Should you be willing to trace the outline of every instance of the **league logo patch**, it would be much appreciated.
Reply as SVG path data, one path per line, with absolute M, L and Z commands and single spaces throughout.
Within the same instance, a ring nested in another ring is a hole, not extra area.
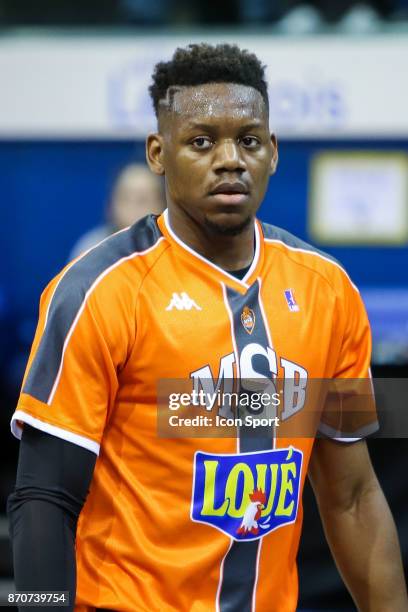
M 243 309 L 241 316 L 241 322 L 244 328 L 248 334 L 252 334 L 253 331 L 255 326 L 255 314 L 253 310 L 246 306 Z
M 292 312 L 298 312 L 300 309 L 295 299 L 293 290 L 292 289 L 288 289 L 284 291 L 284 293 L 288 306 L 289 310 Z
M 257 539 L 280 527 L 294 522 L 297 515 L 303 453 L 292 447 L 289 448 L 231 455 L 218 455 L 196 451 L 195 460 L 191 512 L 192 520 L 213 526 L 234 539 L 240 541 L 248 541 Z

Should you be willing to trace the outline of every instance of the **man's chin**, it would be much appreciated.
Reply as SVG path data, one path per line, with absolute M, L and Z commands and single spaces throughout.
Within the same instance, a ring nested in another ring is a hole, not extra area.
M 222 220 L 216 220 L 206 217 L 204 219 L 206 228 L 214 234 L 222 236 L 235 236 L 240 234 L 244 232 L 248 227 L 251 223 L 251 217 L 249 216 L 245 218 L 235 221 L 231 219 Z

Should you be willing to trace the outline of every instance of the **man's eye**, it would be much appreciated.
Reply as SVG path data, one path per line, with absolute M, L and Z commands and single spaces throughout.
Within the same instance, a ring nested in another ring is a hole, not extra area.
M 241 143 L 243 144 L 245 148 L 255 148 L 260 144 L 258 138 L 251 136 L 246 136 L 241 139 Z
M 193 146 L 198 149 L 203 150 L 209 149 L 211 147 L 212 143 L 211 139 L 207 137 L 196 137 L 192 142 Z

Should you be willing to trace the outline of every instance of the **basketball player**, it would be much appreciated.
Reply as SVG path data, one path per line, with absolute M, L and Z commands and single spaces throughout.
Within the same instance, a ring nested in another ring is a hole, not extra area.
M 231 382 L 243 392 L 251 379 L 271 389 L 275 381 L 283 380 L 285 400 L 276 410 L 283 429 L 303 416 L 305 408 L 294 402 L 289 390 L 301 381 L 317 378 L 349 380 L 368 379 L 371 343 L 367 318 L 358 291 L 339 264 L 281 229 L 258 222 L 255 217 L 278 161 L 276 138 L 268 129 L 268 97 L 263 68 L 256 56 L 229 45 L 210 46 L 203 44 L 177 50 L 170 62 L 157 64 L 150 89 L 159 127 L 147 140 L 147 159 L 152 172 L 165 177 L 168 210 L 159 217 L 149 216 L 111 237 L 66 268 L 46 288 L 41 299 L 40 318 L 17 409 L 12 419 L 12 431 L 21 441 L 16 488 L 9 501 L 17 590 L 70 591 L 70 607 L 82 612 L 100 609 L 128 611 L 219 612 L 294 612 L 298 594 L 296 559 L 302 519 L 301 493 L 307 472 L 312 480 L 329 544 L 342 575 L 360 611 L 401 612 L 408 609 L 399 546 L 393 519 L 372 468 L 363 436 L 376 428 L 375 417 L 363 424 L 335 426 L 322 417 L 317 426 L 328 438 L 286 437 L 267 427 L 261 436 L 249 436 L 246 426 L 238 427 L 236 437 L 159 437 L 157 433 L 157 380 L 188 379 L 196 391 L 228 389 Z M 232 406 L 209 404 L 206 411 L 211 418 L 236 415 Z

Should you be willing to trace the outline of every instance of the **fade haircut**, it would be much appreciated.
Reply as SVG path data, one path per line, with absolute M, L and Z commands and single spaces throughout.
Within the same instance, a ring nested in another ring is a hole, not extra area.
M 186 48 L 177 48 L 169 62 L 161 62 L 156 65 L 152 77 L 153 81 L 149 89 L 157 118 L 161 108 L 168 110 L 172 105 L 174 93 L 182 86 L 194 86 L 217 82 L 238 84 L 254 88 L 262 95 L 268 113 L 269 105 L 265 69 L 256 55 L 240 48 L 236 45 L 225 44 L 213 45 L 203 43 L 199 44 L 191 44 Z

